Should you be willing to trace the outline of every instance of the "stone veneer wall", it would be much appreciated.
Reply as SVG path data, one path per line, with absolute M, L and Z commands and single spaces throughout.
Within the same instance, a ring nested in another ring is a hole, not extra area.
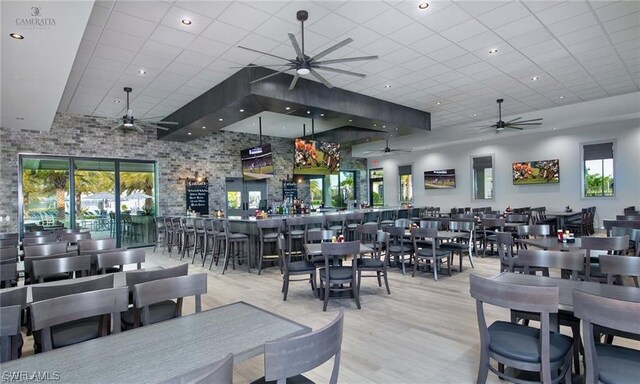
M 4 218 L 0 223 L 0 231 L 17 231 L 18 195 L 18 154 L 54 155 L 152 160 L 157 161 L 158 181 L 159 215 L 178 215 L 186 212 L 185 191 L 184 182 L 178 178 L 194 177 L 196 171 L 209 178 L 209 209 L 223 208 L 225 203 L 225 177 L 242 177 L 239 151 L 259 142 L 258 135 L 222 131 L 187 143 L 156 140 L 155 128 L 145 127 L 145 133 L 111 131 L 111 120 L 88 116 L 57 113 L 49 132 L 21 130 L 11 130 L 0 127 L 0 177 L 2 181 L 0 192 L 0 214 Z M 267 136 L 262 142 L 271 144 L 274 155 L 274 178 L 268 181 L 269 200 L 281 200 L 281 182 L 287 174 L 291 175 L 293 166 L 293 140 Z M 366 162 L 362 159 L 352 159 L 348 149 L 342 153 L 341 168 L 347 170 L 361 170 L 356 186 L 359 192 L 359 200 L 367 199 Z M 299 196 L 308 201 L 309 187 L 301 184 Z M 4 216 L 9 216 L 10 220 L 6 221 Z

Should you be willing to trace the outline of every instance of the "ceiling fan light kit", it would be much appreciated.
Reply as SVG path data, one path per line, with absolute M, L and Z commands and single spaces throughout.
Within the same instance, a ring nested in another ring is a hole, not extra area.
M 370 60 L 378 59 L 378 56 L 368 56 L 326 60 L 319 60 L 327 55 L 352 42 L 354 39 L 348 38 L 312 56 L 308 56 L 305 51 L 304 23 L 309 17 L 307 10 L 299 10 L 296 14 L 296 18 L 301 24 L 301 43 L 299 44 L 297 39 L 294 34 L 288 33 L 289 40 L 294 49 L 296 56 L 294 59 L 289 59 L 269 53 L 246 47 L 238 46 L 240 48 L 272 57 L 284 61 L 280 64 L 258 65 L 248 65 L 241 68 L 250 67 L 278 67 L 279 70 L 266 76 L 254 80 L 250 82 L 251 84 L 259 82 L 288 71 L 292 70 L 296 71 L 290 84 L 289 91 L 294 89 L 300 76 L 311 75 L 330 89 L 334 86 L 327 79 L 318 72 L 318 70 L 359 77 L 364 78 L 365 74 L 355 72 L 332 67 L 326 65 L 348 62 Z
M 141 122 L 153 125 L 158 129 L 164 130 L 168 130 L 168 128 L 160 126 L 157 124 L 178 125 L 178 122 L 159 121 L 155 121 L 143 120 L 134 118 L 132 109 L 130 107 L 130 103 L 129 96 L 132 91 L 132 87 L 124 87 L 123 89 L 126 94 L 126 107 L 127 113 L 123 117 L 114 119 L 114 121 L 120 123 L 110 129 L 113 131 L 122 128 L 132 128 L 141 133 L 145 131 L 137 124 Z M 116 102 L 119 103 L 119 100 Z

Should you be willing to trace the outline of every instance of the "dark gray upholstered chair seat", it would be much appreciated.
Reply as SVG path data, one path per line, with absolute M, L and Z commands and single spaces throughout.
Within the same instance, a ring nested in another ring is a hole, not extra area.
M 393 253 L 397 253 L 402 252 L 409 253 L 413 251 L 413 247 L 410 245 L 390 245 L 389 248 L 389 252 Z
M 314 263 L 310 261 L 305 260 L 303 261 L 290 262 L 289 265 L 289 271 L 292 272 L 313 271 L 315 271 L 316 265 L 315 267 Z
M 151 324 L 172 319 L 176 316 L 176 303 L 171 300 L 167 300 L 157 303 L 149 305 Z M 130 308 L 127 312 L 122 313 L 121 317 L 123 329 L 134 329 L 134 309 Z
M 422 256 L 429 257 L 433 255 L 433 252 L 431 248 L 423 248 L 419 250 L 417 254 L 418 256 Z M 441 257 L 439 256 L 445 257 L 449 255 L 450 251 L 439 248 L 435 250 L 435 253 L 436 257 Z
M 336 266 L 334 267 L 330 267 L 330 275 L 332 280 L 337 280 L 348 279 L 352 277 L 352 267 L 344 267 Z M 326 275 L 326 271 L 324 268 L 320 269 L 320 276 L 324 278 Z
M 296 375 L 298 376 L 291 377 L 286 379 L 286 383 L 289 384 L 314 384 L 315 382 L 309 379 L 302 375 Z M 251 382 L 251 384 L 274 384 L 277 382 L 275 381 L 265 381 L 265 377 L 261 377 L 261 378 Z
M 289 235 L 292 236 L 297 237 L 295 236 L 301 237 L 299 236 L 304 236 L 305 232 L 304 230 L 299 229 L 296 229 L 289 231 Z
M 230 233 L 229 237 L 231 238 L 229 239 L 242 239 L 247 238 L 249 237 L 245 234 L 239 233 Z
M 640 376 L 640 350 L 632 349 L 614 345 L 597 343 L 595 346 L 598 356 L 600 373 L 599 380 L 604 383 L 609 384 L 614 384 L 637 383 Z
M 278 236 L 279 234 L 275 232 L 271 233 L 268 233 L 264 235 L 264 239 L 267 240 L 271 239 L 271 241 L 277 241 Z
M 384 262 L 385 261 L 371 258 L 358 258 L 356 262 L 358 268 L 379 268 L 383 267 L 384 263 Z
M 448 242 L 449 243 L 444 243 L 440 245 L 441 250 L 442 249 L 451 250 L 467 250 L 469 247 L 469 245 L 464 243 Z
M 53 348 L 58 348 L 90 340 L 100 336 L 100 320 L 101 316 L 95 316 L 93 317 L 85 318 L 54 326 L 51 329 Z M 42 352 L 41 341 L 41 332 L 38 331 L 33 333 L 34 337 L 35 352 Z
M 537 347 L 540 342 L 540 330 L 523 325 L 502 321 L 496 321 L 488 328 L 491 341 L 490 350 L 510 358 L 520 361 L 525 361 L 536 363 L 540 361 L 540 355 Z M 561 361 L 571 349 L 573 344 L 572 338 L 561 334 L 552 332 L 550 335 L 550 362 Z

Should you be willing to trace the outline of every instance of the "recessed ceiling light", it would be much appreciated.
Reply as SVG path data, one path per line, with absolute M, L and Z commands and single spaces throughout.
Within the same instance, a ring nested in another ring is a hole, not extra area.
M 372 125 L 375 127 L 378 125 L 375 123 Z
M 437 103 L 436 101 L 436 105 L 441 105 L 441 102 L 438 101 Z
M 244 112 L 244 109 L 240 109 L 239 112 Z
M 475 113 L 474 112 L 473 117 L 477 117 L 478 115 L 479 114 Z
M 16 117 L 17 120 L 19 120 L 23 121 L 25 119 L 22 117 Z
M 181 22 L 183 25 L 191 25 L 192 23 L 193 22 L 189 19 L 182 19 Z
M 323 113 L 321 113 L 320 116 L 323 117 L 326 115 Z
M 143 75 L 144 75 L 148 72 L 145 71 L 147 70 L 142 69 L 138 70 L 138 74 Z
M 384 128 L 386 128 L 386 125 L 381 126 Z
M 190 132 L 186 133 L 189 135 L 192 135 L 192 133 Z
M 252 125 L 255 125 L 257 123 L 253 122 L 252 121 Z
M 352 122 L 354 120 L 350 119 L 349 118 L 349 122 Z
M 418 5 L 418 8 L 422 10 L 426 9 L 430 6 L 429 5 L 427 2 L 423 2 Z
M 307 113 L 308 114 L 310 114 L 312 112 L 308 110 Z
M 492 49 L 488 52 L 491 54 L 496 54 L 498 51 L 498 49 L 494 49 L 496 48 Z
M 384 88 L 389 88 L 392 86 L 390 84 L 386 84 L 385 86 L 384 84 Z
M 206 129 L 206 126 L 202 126 L 202 129 Z
M 559 99 L 563 99 L 566 97 L 564 96 L 559 96 Z
M 221 122 L 223 121 L 223 118 L 221 118 L 217 119 Z
M 400 129 L 397 127 L 394 129 L 397 131 Z
M 15 39 L 21 40 L 24 39 L 24 36 L 18 33 L 10 33 L 10 36 Z
M 389 135 L 392 137 L 393 137 L 393 134 Z
M 552 130 L 556 130 L 558 128 L 554 127 L 553 126 Z
M 114 99 L 113 102 L 114 103 L 118 104 L 122 102 L 121 101 L 117 99 Z
M 538 76 L 534 76 L 530 79 L 533 81 L 535 81 L 539 80 L 539 77 Z
M 292 108 L 289 107 L 285 107 L 285 110 L 289 110 Z
M 283 126 L 282 129 L 286 129 L 286 126 Z
M 367 142 L 371 141 L 369 140 L 371 139 L 366 139 Z

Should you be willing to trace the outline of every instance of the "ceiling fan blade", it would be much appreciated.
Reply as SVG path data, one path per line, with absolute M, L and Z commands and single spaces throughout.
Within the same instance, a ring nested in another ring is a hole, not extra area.
M 522 117 L 518 117 L 514 119 L 507 122 L 505 123 L 508 124 L 509 124 L 517 121 L 521 119 L 522 119 Z
M 116 130 L 122 127 L 124 124 L 122 121 L 121 123 L 111 128 L 112 132 L 114 130 Z
M 493 131 L 496 129 L 492 127 L 486 127 L 484 128 L 478 129 L 479 132 L 488 132 Z
M 144 130 L 139 126 L 135 124 L 132 124 L 132 127 L 138 131 L 138 132 L 143 133 L 144 133 Z
M 375 56 L 371 56 L 355 57 L 348 58 L 334 59 L 315 62 L 312 64 L 316 64 L 320 65 L 338 63 L 357 61 L 374 60 L 379 58 L 376 54 Z
M 258 82 L 266 79 L 277 75 L 285 72 L 291 69 L 292 68 L 287 68 L 282 70 L 271 74 L 260 78 L 252 81 L 251 80 L 250 84 L 256 83 Z
M 333 88 L 333 85 L 321 75 L 316 71 L 312 68 L 311 67 L 310 72 L 316 79 L 320 80 L 323 84 L 329 88 Z
M 293 90 L 300 76 L 297 72 L 296 73 L 290 84 L 289 89 L 289 90 Z
M 364 78 L 367 75 L 363 74 L 344 70 L 330 67 L 314 65 L 313 68 L 324 70 L 337 73 L 343 74 L 360 77 Z
M 140 122 L 145 123 L 156 124 L 175 125 L 179 125 L 179 123 L 177 122 L 166 121 L 162 121 L 156 120 L 157 121 L 152 120 L 140 119 L 136 119 L 134 120 Z
M 524 130 L 524 128 L 515 126 L 506 126 L 505 129 L 511 129 L 520 130 Z
M 325 56 L 330 53 L 354 41 L 352 40 L 354 39 L 348 38 L 328 48 L 312 57 L 309 61 L 317 60 L 318 59 Z
M 170 130 L 169 128 L 160 126 L 154 123 L 152 123 L 148 124 L 156 128 L 157 129 L 166 131 Z
M 537 119 L 532 119 L 520 121 L 515 124 L 528 123 L 536 121 L 541 121 L 544 119 L 542 118 L 535 118 Z
M 292 64 L 270 64 L 266 65 L 252 65 L 242 66 L 238 66 L 228 67 L 233 69 L 240 68 L 250 68 L 269 67 L 280 67 L 284 65 L 294 65 Z
M 304 55 L 297 41 L 296 37 L 292 33 L 288 33 L 289 38 L 291 42 L 296 53 L 297 57 L 300 61 L 305 61 Z
M 390 152 L 401 153 L 410 153 L 411 151 L 412 150 L 398 149 L 390 149 Z
M 505 126 L 538 126 L 543 124 L 541 123 L 516 123 L 512 124 L 508 124 Z
M 289 61 L 291 60 L 280 56 L 274 55 L 273 54 L 261 51 L 246 47 L 242 46 L 236 46 L 239 48 L 262 54 L 277 58 L 282 60 Z

